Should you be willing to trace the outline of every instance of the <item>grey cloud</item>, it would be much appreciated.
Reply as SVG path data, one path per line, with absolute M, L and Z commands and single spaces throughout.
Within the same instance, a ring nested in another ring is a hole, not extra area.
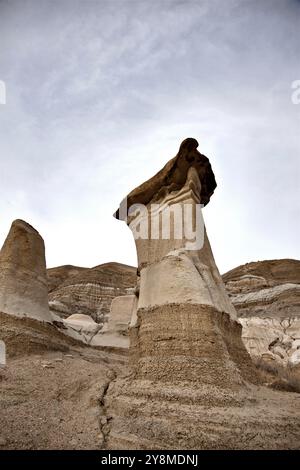
M 171 0 L 141 1 L 13 0 L 0 3 L 0 78 L 7 83 L 8 103 L 0 108 L 0 235 L 3 240 L 12 218 L 23 217 L 34 223 L 46 238 L 48 265 L 68 263 L 90 265 L 112 260 L 135 263 L 135 251 L 130 235 L 111 216 L 121 198 L 136 185 L 149 177 L 174 155 L 181 140 L 190 135 L 199 139 L 201 150 L 209 156 L 217 176 L 218 188 L 205 214 L 216 259 L 222 271 L 247 261 L 260 258 L 299 257 L 299 149 L 300 106 L 291 104 L 291 82 L 300 78 L 299 61 L 300 2 L 273 0 L 259 1 L 247 0 L 179 1 Z

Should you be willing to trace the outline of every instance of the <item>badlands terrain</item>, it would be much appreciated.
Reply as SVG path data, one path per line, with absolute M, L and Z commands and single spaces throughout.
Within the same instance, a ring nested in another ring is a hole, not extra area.
M 127 350 L 115 348 L 92 348 L 63 334 L 51 325 L 44 325 L 37 321 L 15 318 L 6 314 L 0 314 L 1 338 L 6 342 L 8 358 L 6 367 L 0 370 L 0 410 L 1 424 L 0 449 L 101 449 L 106 447 L 106 434 L 109 430 L 110 416 L 104 405 L 107 388 L 116 378 L 129 374 Z M 276 260 L 252 263 L 236 268 L 223 276 L 227 289 L 236 299 L 240 318 L 254 321 L 251 327 L 244 323 L 243 336 L 246 346 L 252 340 L 250 349 L 255 359 L 267 354 L 266 362 L 277 363 L 277 356 L 269 345 L 277 339 L 283 343 L 287 335 L 286 329 L 279 326 L 284 319 L 293 324 L 300 319 L 299 310 L 300 262 L 293 260 Z M 300 407 L 300 393 L 272 389 L 272 383 L 274 388 L 293 390 L 293 386 L 285 387 L 287 360 L 295 349 L 291 345 L 300 338 L 300 326 L 288 336 L 289 349 L 283 348 L 286 353 L 278 357 L 278 364 L 285 364 L 277 372 L 275 366 L 262 370 L 262 383 L 259 387 L 265 403 L 262 414 L 280 416 L 277 399 L 283 400 L 289 415 L 284 418 L 281 432 L 278 436 L 278 447 L 298 447 L 291 436 L 285 436 L 284 429 L 289 429 L 289 422 L 293 422 Z M 59 286 L 71 286 L 67 305 L 71 314 L 73 302 L 76 309 L 76 285 L 80 294 L 85 293 L 84 305 L 93 317 L 97 315 L 98 308 L 91 289 L 89 271 L 95 274 L 95 268 L 89 269 L 68 266 L 48 269 L 50 307 L 52 306 L 53 292 L 58 302 L 66 301 L 66 292 Z M 98 318 L 107 318 L 107 308 L 113 296 L 121 294 L 118 289 L 134 287 L 136 270 L 116 263 L 111 263 L 97 267 L 98 277 L 93 277 L 96 289 L 105 293 Z M 252 436 L 250 430 L 248 447 L 269 448 L 262 435 Z M 279 290 L 278 296 L 265 296 L 264 290 L 289 284 L 291 290 Z M 257 293 L 249 302 L 240 303 L 241 296 Z
M 189 205 L 194 215 L 201 200 L 207 205 L 217 185 L 209 161 L 197 150 L 198 142 L 191 137 L 181 143 L 177 155 L 155 176 L 131 192 L 126 199 L 131 204 L 143 201 L 143 213 L 124 211 L 123 201 L 114 216 L 121 222 L 126 222 L 134 234 L 136 225 L 157 224 L 159 236 L 135 238 L 138 262 L 138 269 L 112 262 L 90 268 L 63 266 L 46 270 L 44 239 L 35 228 L 21 219 L 13 222 L 0 254 L 0 449 L 300 449 L 300 261 L 288 259 L 259 261 L 240 266 L 221 276 L 215 263 L 205 226 L 195 224 L 194 238 L 203 240 L 200 245 L 191 243 L 186 231 L 180 236 L 163 236 L 163 225 L 154 221 L 175 205 L 181 211 Z M 186 228 L 191 229 L 192 216 L 180 220 Z
M 112 304 L 120 298 L 125 299 L 135 291 L 137 269 L 117 263 L 108 263 L 92 268 L 65 266 L 45 270 L 49 294 L 49 311 L 55 320 L 51 323 L 4 313 L 0 314 L 1 338 L 6 344 L 7 364 L 0 369 L 0 449 L 100 449 L 121 447 L 120 442 L 109 444 L 108 438 L 115 412 L 106 396 L 109 389 L 113 390 L 117 378 L 125 381 L 131 374 L 128 344 L 119 340 L 128 337 L 128 312 L 123 311 L 124 323 L 115 324 L 114 346 L 98 345 L 93 347 L 88 344 L 90 336 L 103 331 L 109 322 Z M 299 412 L 300 408 L 299 365 L 300 337 L 300 261 L 286 259 L 265 261 L 246 264 L 223 275 L 223 280 L 243 326 L 242 338 L 256 365 L 257 376 L 254 385 L 247 385 L 245 396 L 235 397 L 237 401 L 249 402 L 242 412 L 253 420 L 244 439 L 238 439 L 232 448 L 299 448 Z M 232 420 L 230 408 L 221 408 L 212 403 L 214 418 L 211 423 L 212 430 L 206 429 L 201 442 L 201 448 L 211 448 L 211 440 L 207 443 L 205 436 L 213 432 L 214 422 Z M 94 321 L 97 328 L 76 327 L 76 321 L 68 325 L 67 317 L 82 314 Z M 180 436 L 181 448 L 194 448 L 195 440 L 182 429 Z M 265 431 L 275 418 L 276 440 L 262 436 L 261 426 Z M 155 408 L 149 394 L 149 403 L 144 398 L 140 405 L 150 417 Z M 185 390 L 186 397 L 181 406 L 187 413 L 190 405 L 187 397 L 190 392 Z M 176 382 L 168 393 L 174 394 L 175 404 L 177 391 Z M 159 441 L 162 448 L 168 448 L 168 444 L 161 436 Z M 259 399 L 259 411 L 252 408 Z M 150 385 L 146 382 L 142 385 L 146 391 Z M 150 444 L 145 440 L 145 449 Z M 239 404 L 236 413 L 241 409 Z
M 242 337 L 247 349 L 257 366 L 264 370 L 267 378 L 269 372 L 271 378 L 278 378 L 277 385 L 283 387 L 300 389 L 300 376 L 297 365 L 300 360 L 300 264 L 299 260 L 283 259 L 253 262 L 237 267 L 222 276 L 228 294 L 238 313 L 239 320 L 243 326 Z M 107 263 L 93 268 L 83 268 L 71 266 L 64 266 L 47 270 L 49 289 L 49 303 L 51 311 L 62 318 L 66 318 L 75 313 L 88 313 L 98 324 L 103 325 L 108 321 L 111 303 L 113 298 L 134 293 L 136 282 L 136 268 L 116 263 Z M 286 382 L 288 378 L 290 387 Z

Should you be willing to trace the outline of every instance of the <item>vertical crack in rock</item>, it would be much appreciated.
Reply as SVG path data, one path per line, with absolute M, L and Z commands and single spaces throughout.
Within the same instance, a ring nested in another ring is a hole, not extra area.
M 98 401 L 99 405 L 99 427 L 102 438 L 101 447 L 102 450 L 106 449 L 107 444 L 107 440 L 110 432 L 110 421 L 112 420 L 112 416 L 110 416 L 109 410 L 106 405 L 106 396 L 111 385 L 116 379 L 117 375 L 114 369 L 110 369 L 107 373 L 108 380 L 102 385 L 100 392 Z

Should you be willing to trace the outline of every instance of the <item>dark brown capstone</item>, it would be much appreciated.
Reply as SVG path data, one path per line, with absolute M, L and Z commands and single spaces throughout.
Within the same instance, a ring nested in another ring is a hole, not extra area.
M 197 170 L 201 184 L 200 201 L 204 206 L 208 204 L 217 184 L 208 158 L 197 150 L 198 144 L 197 140 L 193 138 L 187 138 L 181 144 L 177 155 L 172 159 L 154 176 L 136 188 L 125 198 L 128 208 L 134 204 L 142 204 L 146 205 L 151 201 L 155 202 L 164 193 L 180 190 L 185 184 L 189 168 L 193 167 Z M 114 215 L 115 218 L 123 220 L 124 216 L 120 214 L 119 208 Z

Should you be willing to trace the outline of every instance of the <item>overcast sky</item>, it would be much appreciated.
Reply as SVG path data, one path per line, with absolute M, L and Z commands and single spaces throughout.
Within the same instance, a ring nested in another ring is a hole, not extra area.
M 171 0 L 138 1 L 98 0 L 0 0 L 0 79 L 6 83 L 7 103 L 0 105 L 0 238 L 1 245 L 13 220 L 20 217 L 38 229 L 45 241 L 48 267 L 65 264 L 92 266 L 111 261 L 136 265 L 136 255 L 132 236 L 125 224 L 114 219 L 112 215 L 122 198 L 131 190 L 154 174 L 177 153 L 180 142 L 187 137 L 195 137 L 200 143 L 199 150 L 210 158 L 218 185 L 209 205 L 203 211 L 215 258 L 221 273 L 249 261 L 282 258 L 299 258 L 300 105 L 293 105 L 291 83 L 300 78 L 300 2 L 296 0 L 209 0 L 205 1 Z

